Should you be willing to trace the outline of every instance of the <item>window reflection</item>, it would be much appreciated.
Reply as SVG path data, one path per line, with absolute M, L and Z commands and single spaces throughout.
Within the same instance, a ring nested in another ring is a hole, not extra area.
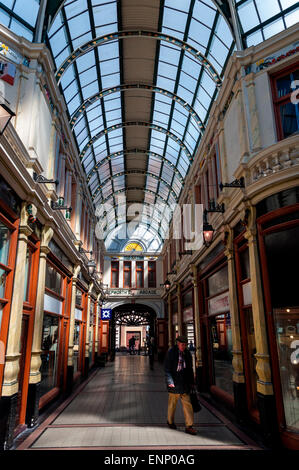
M 287 427 L 297 431 L 299 430 L 299 309 L 284 308 L 286 309 L 274 309 L 274 319 L 277 343 L 280 371 L 284 407 L 286 423 Z
M 41 359 L 42 363 L 41 368 L 41 396 L 53 389 L 57 384 L 58 351 L 59 319 L 54 316 L 45 314 L 43 322 L 42 343 L 42 348 Z

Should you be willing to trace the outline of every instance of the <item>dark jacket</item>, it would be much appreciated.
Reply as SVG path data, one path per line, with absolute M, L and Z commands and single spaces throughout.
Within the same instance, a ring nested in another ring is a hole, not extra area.
M 164 366 L 167 388 L 170 393 L 189 393 L 192 385 L 194 385 L 194 376 L 192 364 L 192 357 L 190 351 L 186 348 L 183 354 L 184 360 L 185 358 L 186 368 L 181 372 L 177 372 L 177 368 L 179 359 L 179 350 L 177 345 L 176 345 L 169 350 L 166 357 Z M 170 383 L 176 386 L 173 388 L 169 388 Z

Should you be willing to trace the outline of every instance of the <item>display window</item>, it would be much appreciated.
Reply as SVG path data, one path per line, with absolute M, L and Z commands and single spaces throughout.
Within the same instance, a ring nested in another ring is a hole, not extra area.
M 232 352 L 232 335 L 228 283 L 228 271 L 226 262 L 223 264 L 220 263 L 213 268 L 207 268 L 207 274 L 202 277 L 202 284 L 204 297 L 204 301 L 201 308 L 204 308 L 202 320 L 205 337 L 203 341 L 205 348 L 206 361 L 208 366 L 204 373 L 208 381 L 211 393 L 220 396 L 226 400 L 229 405 L 233 405 L 233 370 L 232 361 L 233 357 Z
M 71 274 L 54 255 L 50 252 L 46 265 L 44 307 L 44 312 L 41 347 L 42 351 L 41 358 L 42 363 L 41 368 L 40 400 L 39 407 L 41 408 L 57 395 L 61 389 L 63 389 L 66 383 L 66 372 L 67 350 L 69 331 L 70 296 L 71 292 Z
M 252 307 L 252 300 L 249 255 L 249 250 L 247 241 L 244 237 L 244 229 L 242 233 L 237 236 L 234 241 L 236 273 L 240 319 L 244 365 L 244 372 L 246 385 L 247 401 L 247 407 L 251 416 L 255 421 L 259 422 L 259 413 L 257 407 L 257 387 L 258 375 L 256 371 L 257 361 L 255 357 L 256 352 L 256 346 Z
M 87 293 L 81 286 L 77 286 L 76 292 L 75 311 L 75 321 L 73 335 L 73 369 L 74 381 L 83 373 L 84 365 L 84 350 L 85 344 L 86 322 L 87 298 Z
M 32 346 L 34 322 L 36 294 L 38 277 L 39 257 L 39 252 L 40 242 L 34 233 L 29 238 L 27 244 L 27 249 L 25 265 L 24 298 L 20 342 L 19 349 L 20 353 L 18 381 L 18 388 L 15 435 L 22 431 L 25 424 L 27 400 Z
M 90 305 L 90 316 L 89 335 L 89 363 L 90 367 L 93 364 L 94 360 L 94 352 L 95 332 L 95 324 L 96 320 L 95 313 L 95 302 L 91 300 Z

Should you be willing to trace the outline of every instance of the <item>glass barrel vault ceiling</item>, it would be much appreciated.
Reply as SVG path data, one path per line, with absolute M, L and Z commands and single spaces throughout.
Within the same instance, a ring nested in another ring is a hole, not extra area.
M 212 0 L 165 0 L 160 2 L 160 19 L 157 31 L 164 35 L 157 41 L 155 71 L 148 84 L 129 84 L 140 87 L 152 94 L 150 118 L 149 122 L 125 122 L 124 95 L 128 87 L 123 78 L 124 60 L 122 44 L 125 39 L 120 33 L 90 48 L 83 54 L 78 54 L 78 48 L 98 38 L 122 31 L 123 18 L 126 13 L 126 1 L 108 0 L 69 0 L 64 2 L 56 17 L 48 33 L 47 41 L 53 56 L 57 71 L 73 52 L 77 51 L 76 59 L 66 68 L 59 81 L 66 102 L 71 124 L 95 205 L 106 200 L 115 207 L 117 194 L 123 194 L 127 188 L 127 181 L 131 174 L 127 169 L 126 161 L 128 153 L 146 156 L 146 168 L 135 173 L 143 184 L 145 213 L 143 222 L 146 228 L 150 216 L 150 227 L 163 239 L 167 231 L 167 223 L 163 222 L 163 216 L 178 199 L 187 173 L 207 122 L 211 105 L 217 94 L 217 76 L 222 77 L 228 59 L 234 48 L 233 37 L 226 21 Z M 244 41 L 249 46 L 264 40 L 298 21 L 298 2 L 291 0 L 238 0 L 236 4 Z M 0 0 L 0 22 L 30 40 L 34 40 L 34 30 L 40 0 Z M 127 148 L 126 127 L 138 125 L 147 127 L 149 138 L 144 148 Z M 114 207 L 103 220 L 103 229 L 107 228 L 107 235 L 113 223 L 123 223 L 127 220 Z M 162 211 L 151 212 L 151 205 L 158 202 L 165 207 Z M 208 66 L 204 66 L 201 57 L 196 55 L 197 50 L 208 60 Z M 176 38 L 172 41 L 165 40 L 166 36 Z M 192 50 L 181 46 L 186 42 Z

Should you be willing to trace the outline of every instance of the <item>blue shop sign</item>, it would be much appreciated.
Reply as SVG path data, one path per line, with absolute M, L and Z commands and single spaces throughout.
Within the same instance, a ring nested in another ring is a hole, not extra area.
M 112 310 L 110 309 L 101 308 L 101 320 L 111 320 Z

